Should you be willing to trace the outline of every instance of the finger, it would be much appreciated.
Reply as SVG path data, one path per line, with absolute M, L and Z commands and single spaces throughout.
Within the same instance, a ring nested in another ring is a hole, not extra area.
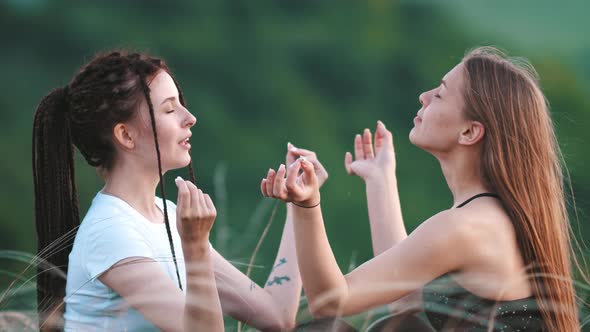
M 351 165 L 353 161 L 352 159 L 352 155 L 350 152 L 346 152 L 345 157 L 345 162 L 344 160 L 345 167 L 347 174 L 351 175 L 355 175 L 354 174 L 352 170 Z
M 322 164 L 319 160 L 317 156 L 316 152 L 310 150 L 299 148 L 295 148 L 295 149 L 294 153 L 298 155 L 298 156 L 302 156 L 313 164 L 314 168 L 315 168 L 316 174 L 322 174 L 326 176 L 327 176 L 327 172 Z
M 216 217 L 217 213 L 216 214 L 216 209 L 212 201 L 212 200 L 208 194 L 206 194 L 204 195 L 205 203 L 206 205 L 210 215 L 214 217 Z
M 285 186 L 287 190 L 287 195 L 290 196 L 294 193 L 297 193 L 297 186 L 296 182 L 299 171 L 301 168 L 301 159 L 302 158 L 298 159 L 291 165 L 290 166 L 287 171 L 287 176 L 285 184 Z
M 261 186 L 260 188 L 263 195 L 263 196 L 268 197 L 268 194 L 266 188 L 266 183 L 267 179 L 265 178 L 263 178 L 261 182 Z
M 355 156 L 355 160 L 361 160 L 365 159 L 362 143 L 361 135 L 357 134 L 355 137 L 354 142 L 354 148 Z
M 313 187 L 317 185 L 317 178 L 315 172 L 315 168 L 314 168 L 312 163 L 305 159 L 302 159 L 301 164 L 304 174 L 304 179 L 306 184 L 308 184 Z
M 316 159 L 316 153 L 313 151 L 301 148 L 299 148 L 293 147 L 293 149 L 291 151 L 294 155 L 299 156 L 305 156 L 307 160 L 308 159 Z
M 305 158 L 312 163 L 315 169 L 316 173 L 325 173 L 327 176 L 327 172 L 323 166 L 317 158 L 309 160 L 311 159 Z
M 375 147 L 378 152 L 385 144 L 387 144 L 393 146 L 393 139 L 392 134 L 389 130 L 388 131 L 383 123 L 384 122 L 378 121 L 375 136 Z
M 175 183 L 178 189 L 177 206 L 177 210 L 181 211 L 186 208 L 190 208 L 190 193 L 188 188 L 184 180 L 179 176 L 175 179 Z
M 372 142 L 372 138 L 370 130 L 366 128 L 363 133 L 362 141 L 363 151 L 366 159 L 370 159 L 374 158 L 374 154 Z
M 297 152 L 297 149 L 292 143 L 288 142 L 287 145 L 287 150 L 288 148 L 286 159 L 286 164 L 289 165 L 295 161 L 297 157 L 296 150 Z
M 190 198 L 191 206 L 189 206 L 193 209 L 198 209 L 199 205 L 199 200 L 198 196 L 199 194 L 199 190 L 193 183 L 189 181 L 185 181 L 186 184 L 190 192 Z
M 283 188 L 285 174 L 286 172 L 285 165 L 281 164 L 276 174 L 273 186 L 273 196 L 279 198 L 284 199 L 285 193 L 284 186 Z
M 205 192 L 204 194 L 200 188 L 199 191 L 199 210 L 200 210 L 202 214 L 207 214 L 208 211 L 206 202 L 205 201 L 205 196 L 204 198 Z
M 274 178 L 275 172 L 273 169 L 269 169 L 269 170 L 267 174 L 266 189 L 267 194 L 269 197 L 273 197 L 272 194 L 273 191 L 272 190 L 274 182 Z

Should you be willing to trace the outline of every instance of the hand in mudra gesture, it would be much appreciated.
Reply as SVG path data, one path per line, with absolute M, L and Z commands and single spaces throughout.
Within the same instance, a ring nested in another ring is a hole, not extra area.
M 354 141 L 354 161 L 351 153 L 347 152 L 345 156 L 345 166 L 346 170 L 349 175 L 356 175 L 360 177 L 364 180 L 381 180 L 386 176 L 395 175 L 395 169 L 396 165 L 395 156 L 392 133 L 388 130 L 382 122 L 378 121 L 373 143 L 370 129 L 365 129 L 362 136 L 357 134 Z
M 177 216 L 177 228 L 183 244 L 208 244 L 210 231 L 216 218 L 216 209 L 210 197 L 190 181 L 186 181 L 179 177 L 174 180 L 178 188 L 178 196 L 176 212 Z
M 288 167 L 281 163 L 276 173 L 273 168 L 268 170 L 267 177 L 261 181 L 261 192 L 266 197 L 271 197 L 279 199 L 285 202 L 292 202 L 296 205 L 306 207 L 311 207 L 316 205 L 320 202 L 319 183 L 318 178 L 315 171 L 314 164 L 302 156 L 301 156 Z
M 323 184 L 328 178 L 328 174 L 327 172 L 317 157 L 316 153 L 313 151 L 301 148 L 295 147 L 293 144 L 289 143 L 287 144 L 288 150 L 286 156 L 286 166 L 288 167 L 296 161 L 298 157 L 304 157 L 305 159 L 313 164 L 315 173 L 318 181 L 318 185 L 320 189 Z

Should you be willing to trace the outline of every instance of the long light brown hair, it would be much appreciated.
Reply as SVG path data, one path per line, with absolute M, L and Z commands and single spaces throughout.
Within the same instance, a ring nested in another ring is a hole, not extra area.
M 571 270 L 572 249 L 568 216 L 565 200 L 562 158 L 546 99 L 540 88 L 538 76 L 533 67 L 526 60 L 509 58 L 500 51 L 492 47 L 481 47 L 470 51 L 463 59 L 465 80 L 464 96 L 465 102 L 465 115 L 470 119 L 481 122 L 487 130 L 483 142 L 482 171 L 488 186 L 500 196 L 502 203 L 510 217 L 516 232 L 519 249 L 526 265 L 530 270 L 531 283 L 534 295 L 549 331 L 579 331 L 578 311 Z

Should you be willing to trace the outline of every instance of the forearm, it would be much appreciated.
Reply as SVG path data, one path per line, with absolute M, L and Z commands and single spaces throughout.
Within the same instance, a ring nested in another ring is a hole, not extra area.
M 186 297 L 185 301 L 183 325 L 184 331 L 224 331 L 224 326 L 222 312 L 214 275 L 210 249 L 208 243 L 203 245 L 183 246 L 183 252 L 186 264 Z
M 296 247 L 299 266 L 310 311 L 315 316 L 322 315 L 326 312 L 334 312 L 342 301 L 346 298 L 347 290 L 346 281 L 339 268 L 327 238 L 320 207 L 310 209 L 294 207 L 293 212 Z
M 302 284 L 297 259 L 295 245 L 295 239 L 293 225 L 293 208 L 291 204 L 287 202 L 287 216 L 276 258 L 267 281 L 264 286 L 264 290 L 270 294 L 276 306 L 280 308 L 281 314 L 288 325 L 294 324 L 299 306 Z
M 407 237 L 407 232 L 403 220 L 397 185 L 396 175 L 380 177 L 379 179 L 366 179 L 366 190 L 368 211 L 370 223 L 371 233 L 374 255 L 376 256 L 398 243 Z

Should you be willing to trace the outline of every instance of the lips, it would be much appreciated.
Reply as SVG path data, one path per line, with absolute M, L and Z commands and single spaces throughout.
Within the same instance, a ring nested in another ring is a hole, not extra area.
M 422 118 L 420 116 L 416 116 L 413 121 L 415 125 L 416 125 L 422 122 Z
M 179 142 L 180 145 L 185 148 L 190 149 L 191 146 L 189 142 L 190 138 L 193 135 L 189 135 Z

